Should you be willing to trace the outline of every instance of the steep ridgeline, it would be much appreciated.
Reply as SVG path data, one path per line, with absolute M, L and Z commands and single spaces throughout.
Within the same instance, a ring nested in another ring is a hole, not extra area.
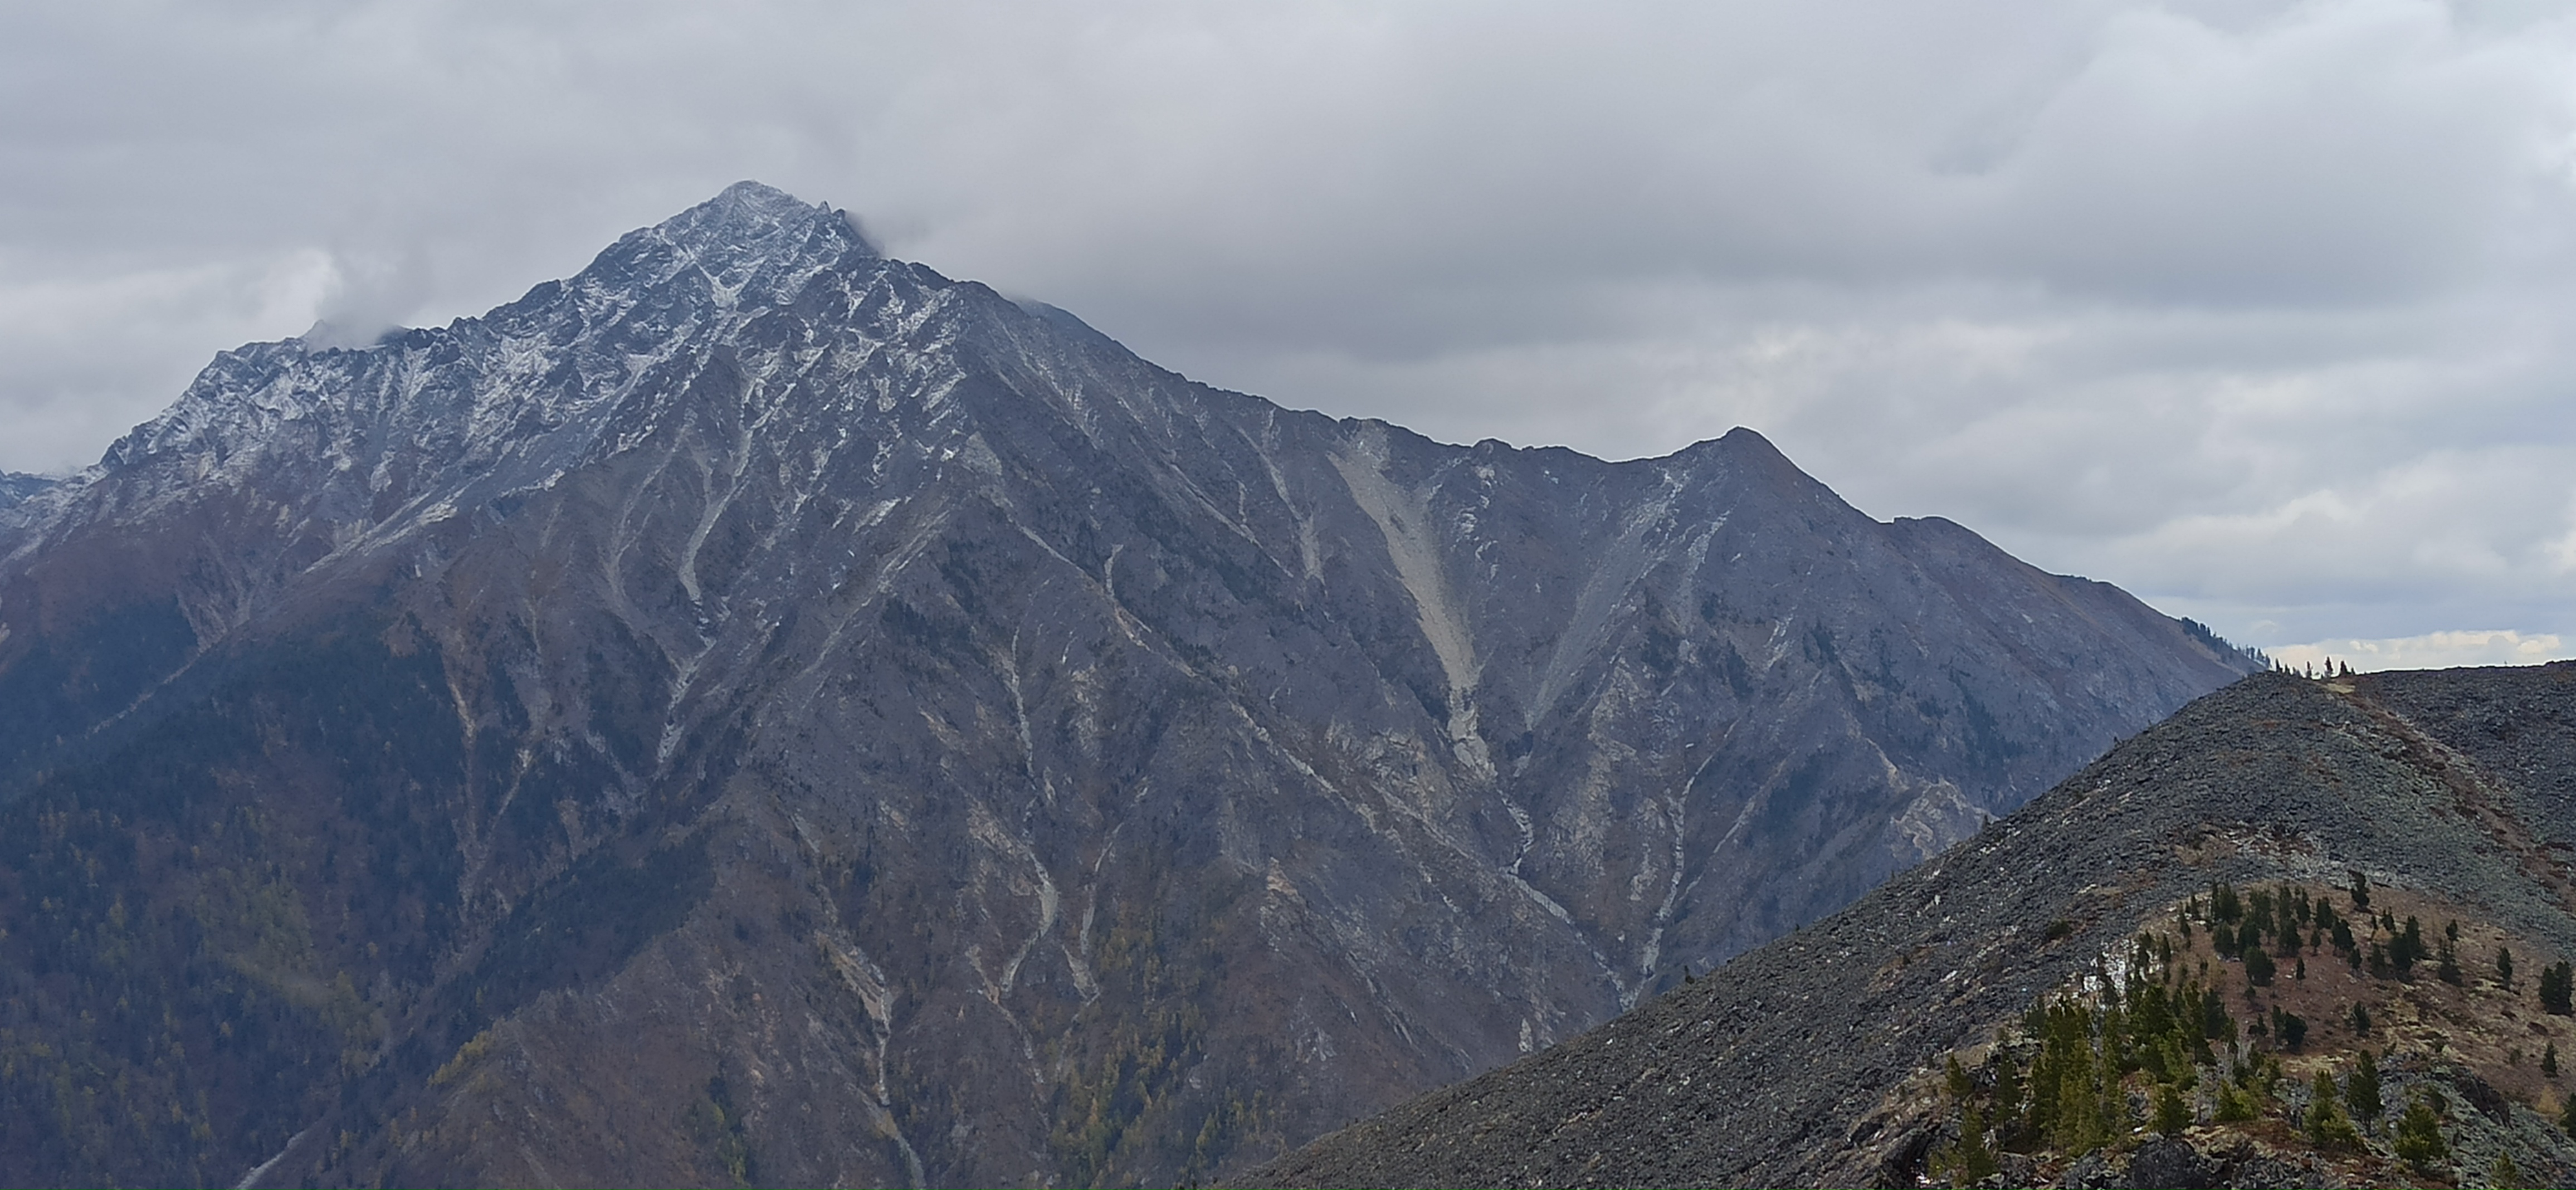
M 350 350 L 263 343 L 221 356 L 170 411 L 121 440 L 97 467 L 33 496 L 0 557 L 0 982 L 0 1166 L 46 1181 L 471 1182 L 1069 1183 L 1207 1178 L 1609 1018 L 1642 996 L 1843 904 L 2253 663 L 2105 585 L 2039 573 L 1944 520 L 1872 522 L 1743 430 L 1662 459 L 1610 464 L 1562 450 L 1442 446 L 1390 426 L 1294 412 L 1155 369 L 1067 315 L 878 255 L 843 214 L 744 183 L 488 315 Z
M 2200 700 L 1959 846 L 1831 915 L 1561 1046 L 1407 1104 L 1244 1175 L 1258 1185 L 1913 1185 L 1932 1182 L 2085 1185 L 2567 1185 L 2576 1165 L 2576 1020 L 2569 1016 L 2576 908 L 2576 662 L 2539 667 L 2382 674 L 2325 682 L 2267 673 Z
M 0 471 L 0 512 L 11 510 L 33 496 L 52 486 L 56 481 L 44 476 Z
M 9 549 L 8 535 L 14 526 L 21 524 L 27 514 L 23 510 L 30 500 L 53 486 L 56 481 L 43 476 L 0 471 L 0 552 Z

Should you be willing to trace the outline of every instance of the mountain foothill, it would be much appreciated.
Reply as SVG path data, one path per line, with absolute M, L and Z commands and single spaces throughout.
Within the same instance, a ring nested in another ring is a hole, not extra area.
M 2319 678 L 2258 674 L 2198 700 L 2006 818 L 1828 916 L 1554 1049 L 1422 1097 L 1243 1175 L 1254 1185 L 1777 1185 L 2344 1186 L 2566 1185 L 2576 1174 L 2576 1022 L 2570 1017 L 2576 888 L 2576 662 L 2547 665 Z

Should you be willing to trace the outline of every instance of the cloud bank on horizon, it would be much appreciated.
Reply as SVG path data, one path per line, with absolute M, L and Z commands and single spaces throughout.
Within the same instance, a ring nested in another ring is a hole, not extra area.
M 2040 566 L 2107 579 L 2247 643 L 2399 664 L 2563 656 L 2576 622 L 2576 248 L 2576 16 L 2515 0 L 1962 0 L 1956 3 L 1239 5 L 395 4 L 35 4 L 0 13 L 0 468 L 66 471 L 166 404 L 216 349 L 306 330 L 445 322 L 572 271 L 611 239 L 749 176 L 856 211 L 892 253 L 1069 308 L 1158 363 L 1295 406 L 1384 418 L 1444 439 L 1566 445 L 1612 458 L 1660 454 L 1744 423 L 1874 515 L 1949 515 Z

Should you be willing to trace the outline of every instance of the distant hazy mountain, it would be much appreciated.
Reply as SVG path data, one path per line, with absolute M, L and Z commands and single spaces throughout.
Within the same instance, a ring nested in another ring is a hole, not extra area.
M 1954 850 L 1891 881 L 1852 906 L 1546 1053 L 1414 1101 L 1247 1175 L 1249 1185 L 1912 1185 L 1974 1180 L 1952 1164 L 1973 1107 L 2001 1185 L 2117 1186 L 2566 1185 L 2576 1172 L 2564 1107 L 2576 1090 L 2576 1019 L 2546 1001 L 2544 971 L 2576 954 L 2576 663 L 2543 667 L 2378 674 L 2332 683 L 2263 674 L 2201 700 Z M 2441 1152 L 2404 1148 L 2404 1114 L 2420 1098 Z M 2314 1112 L 2320 1072 L 2354 1134 L 2335 1141 Z M 2351 1105 L 2365 1049 L 2380 1077 L 2376 1112 Z M 2155 1103 L 2169 1086 L 2182 1113 L 2170 1140 L 2157 1135 Z M 2412 965 L 2391 957 L 2409 933 L 2424 943 Z M 1961 1059 L 1967 1096 L 1946 1085 L 1949 1059 Z M 2227 1120 L 2222 1093 L 2247 1117 Z
M 1559 449 L 1442 446 L 1388 425 L 1290 411 L 1157 370 L 1066 314 L 879 256 L 845 215 L 746 182 L 484 316 L 344 350 L 289 340 L 221 355 L 177 403 L 0 532 L 0 1165 L 29 1181 L 1022 1183 L 1169 1182 L 1238 1170 L 1345 1121 L 1592 1026 L 1656 990 L 1843 904 L 2254 663 L 2106 585 L 2039 573 L 1948 521 L 1871 521 L 1743 429 L 1662 459 L 1611 464 Z

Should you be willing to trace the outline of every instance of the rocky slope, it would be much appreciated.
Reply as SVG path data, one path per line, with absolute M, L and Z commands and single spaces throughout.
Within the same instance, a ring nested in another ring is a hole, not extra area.
M 340 351 L 289 340 L 232 351 L 92 469 L 31 496 L 0 543 L 0 1165 L 34 1181 L 1059 1183 L 1186 1180 L 1234 1170 L 1362 1113 L 1574 1034 L 1662 987 L 1849 901 L 2252 663 L 2108 586 L 2036 572 L 1947 521 L 1871 521 L 1744 430 L 1661 459 L 1612 464 L 1560 450 L 1441 446 L 1391 426 L 1293 412 L 1157 370 L 1061 312 L 879 256 L 844 214 L 745 183 L 484 316 Z
M 30 474 L 0 471 L 0 512 L 13 508 L 52 485 L 55 481 L 47 477 Z
M 8 536 L 14 527 L 24 522 L 28 515 L 27 505 L 38 495 L 54 486 L 55 480 L 44 476 L 0 471 L 0 553 L 9 549 Z
M 2569 836 L 2576 785 L 2576 665 L 2386 674 L 2326 682 L 2263 674 L 2205 698 L 2111 752 L 2021 811 L 1837 913 L 1557 1048 L 1417 1100 L 1244 1175 L 1250 1185 L 1859 1185 L 1993 1178 L 2078 1185 L 2275 1185 L 2490 1184 L 2499 1176 L 2555 1185 L 2576 1177 L 2576 1145 L 2559 1124 L 2576 1074 L 2576 1023 L 2542 998 L 2542 972 L 2576 954 L 2576 873 Z M 2366 1049 L 2380 1077 L 2376 1105 L 2353 1088 Z M 2424 942 L 2411 965 L 2399 951 L 2410 935 Z M 2498 950 L 2518 959 L 2518 979 L 2500 970 Z M 2334 1112 L 2317 1111 L 2320 1072 Z

